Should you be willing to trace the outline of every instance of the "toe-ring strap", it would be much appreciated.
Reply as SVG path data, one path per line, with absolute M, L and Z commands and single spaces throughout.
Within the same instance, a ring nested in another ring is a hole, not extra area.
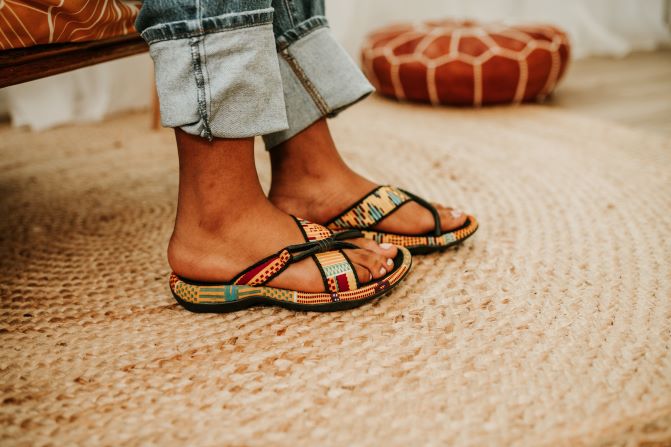
M 358 288 L 358 282 L 352 265 L 341 249 L 354 249 L 359 247 L 345 240 L 362 237 L 361 233 L 357 230 L 349 230 L 325 237 L 308 241 L 304 243 L 289 246 L 255 264 L 236 276 L 232 284 L 241 285 L 260 286 L 266 284 L 281 273 L 290 265 L 308 257 L 313 257 L 319 267 L 326 289 L 331 292 L 337 292 Z
M 337 230 L 354 228 L 359 229 L 368 229 L 396 211 L 404 204 L 412 201 L 417 203 L 431 212 L 434 220 L 434 235 L 437 236 L 441 235 L 441 226 L 439 213 L 435 207 L 425 200 L 409 192 L 393 186 L 385 185 L 378 187 L 358 201 L 339 215 L 328 222 L 326 226 L 337 231 Z

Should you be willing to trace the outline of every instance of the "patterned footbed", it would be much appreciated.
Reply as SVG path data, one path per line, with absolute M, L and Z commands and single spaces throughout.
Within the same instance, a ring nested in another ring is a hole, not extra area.
M 439 236 L 427 235 L 420 236 L 410 235 L 405 235 L 369 230 L 362 230 L 364 237 L 371 239 L 379 243 L 389 243 L 407 248 L 411 254 L 418 254 L 426 252 L 442 250 L 458 244 L 462 242 L 474 234 L 478 228 L 478 223 L 474 216 L 468 215 L 467 219 L 464 225 L 457 229 L 444 233 Z
M 400 208 L 403 204 L 414 201 L 423 206 L 433 206 L 427 203 L 419 203 L 422 199 L 394 186 L 385 185 L 378 187 L 325 225 L 334 231 L 341 231 L 349 229 L 359 229 L 366 238 L 374 240 L 379 243 L 387 243 L 408 248 L 412 254 L 427 253 L 444 249 L 462 242 L 475 233 L 478 228 L 478 223 L 474 216 L 468 215 L 465 224 L 460 227 L 437 236 L 432 234 L 416 235 L 405 235 L 374 230 L 370 228 Z
M 310 293 L 263 286 L 257 286 L 190 282 L 172 273 L 170 277 L 170 287 L 177 301 L 188 309 L 197 312 L 221 312 L 241 309 L 255 305 L 277 305 L 291 309 L 300 310 L 322 311 L 337 310 L 358 306 L 387 293 L 405 277 L 411 268 L 411 255 L 407 249 L 399 247 L 393 270 L 384 277 L 352 290 L 341 292 L 332 292 Z

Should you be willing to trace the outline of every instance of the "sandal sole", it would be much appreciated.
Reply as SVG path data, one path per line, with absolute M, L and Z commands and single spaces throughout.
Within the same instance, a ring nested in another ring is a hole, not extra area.
M 309 304 L 274 298 L 268 294 L 264 294 L 264 290 L 278 294 L 298 294 L 299 292 L 262 287 L 239 286 L 248 293 L 260 293 L 253 296 L 228 301 L 210 302 L 205 303 L 186 300 L 175 290 L 180 288 L 171 283 L 171 290 L 174 297 L 180 305 L 191 312 L 200 313 L 225 313 L 234 312 L 257 306 L 276 306 L 295 311 L 328 312 L 341 311 L 358 307 L 389 294 L 408 274 L 412 265 L 412 258 L 408 249 L 401 248 L 395 260 L 395 268 L 385 277 L 352 291 L 335 294 L 325 293 L 301 294 L 308 297 L 313 296 L 321 299 L 330 298 L 330 302 L 315 304 Z M 182 294 L 195 298 L 193 290 L 198 290 L 197 295 L 200 299 L 203 289 L 206 294 L 210 290 L 236 286 L 187 282 L 179 277 L 177 280 L 187 285 L 192 290 L 186 291 L 181 287 Z M 341 299 L 340 297 L 351 292 L 355 293 L 369 287 L 377 290 L 372 294 L 360 299 Z M 389 282 L 389 278 L 393 278 L 393 282 Z M 224 298 L 224 294 L 217 297 Z M 209 298 L 213 295 L 204 295 Z

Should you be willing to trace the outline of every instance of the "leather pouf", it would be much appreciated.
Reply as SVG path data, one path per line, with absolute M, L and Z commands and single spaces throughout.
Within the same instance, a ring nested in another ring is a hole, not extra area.
M 517 103 L 542 99 L 552 92 L 564 73 L 569 59 L 569 43 L 565 33 L 553 26 L 510 26 L 499 24 L 480 24 L 473 22 L 442 21 L 386 27 L 367 36 L 362 53 L 364 72 L 381 94 L 399 99 L 429 102 L 435 104 L 474 105 L 505 103 Z

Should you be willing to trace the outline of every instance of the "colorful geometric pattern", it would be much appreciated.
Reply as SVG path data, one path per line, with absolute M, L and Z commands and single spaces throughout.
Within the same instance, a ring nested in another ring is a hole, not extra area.
M 291 254 L 286 250 L 284 250 L 276 256 L 255 266 L 250 270 L 240 275 L 233 283 L 239 285 L 243 284 L 253 286 L 265 284 L 284 268 L 291 259 Z
M 386 243 L 409 248 L 411 252 L 419 249 L 442 248 L 450 246 L 460 242 L 471 236 L 478 229 L 478 223 L 474 216 L 468 216 L 466 223 L 463 227 L 442 234 L 438 236 L 424 235 L 405 235 L 376 231 L 370 228 L 376 223 L 399 208 L 402 204 L 408 201 L 417 201 L 412 197 L 398 188 L 390 186 L 381 186 L 359 201 L 341 215 L 331 220 L 327 226 L 335 231 L 340 231 L 355 228 L 360 230 L 364 237 L 380 243 Z
M 362 51 L 362 64 L 366 75 L 381 94 L 401 100 L 410 100 L 442 104 L 474 105 L 541 100 L 551 93 L 564 73 L 569 60 L 570 47 L 566 34 L 553 26 L 510 26 L 498 23 L 482 24 L 471 22 L 445 20 L 385 27 L 373 33 L 367 38 Z
M 349 209 L 326 224 L 329 228 L 337 231 L 347 229 L 363 229 L 371 227 L 395 210 L 404 203 L 413 199 L 401 190 L 395 187 L 386 185 L 380 186 L 366 196 Z
M 357 279 L 352 265 L 341 250 L 330 250 L 332 251 L 315 253 L 314 259 L 323 275 L 325 284 L 330 292 L 347 291 L 358 287 Z M 294 258 L 288 250 L 284 250 L 278 254 L 260 262 L 241 274 L 232 283 L 236 285 L 260 286 L 266 283 L 279 274 Z M 334 233 L 325 227 L 300 218 L 294 218 L 302 229 L 307 242 L 312 242 L 332 237 Z
M 333 235 L 333 231 L 321 225 L 313 223 L 304 219 L 296 217 L 296 219 L 302 228 L 305 234 L 306 238 L 308 242 L 318 240 L 322 240 L 332 236 Z
M 27 47 L 43 44 L 100 40 L 135 33 L 134 22 L 140 9 L 142 1 L 136 0 L 62 0 L 56 1 L 6 0 L 0 2 L 0 20 L 1 24 L 0 35 L 0 50 Z
M 357 288 L 357 280 L 352 266 L 342 252 L 341 250 L 322 253 L 315 254 L 318 264 L 327 280 L 328 285 L 330 292 L 342 292 L 352 290 Z
M 206 285 L 191 283 L 172 273 L 170 277 L 170 289 L 181 300 L 191 304 L 202 305 L 202 309 L 206 311 L 207 306 L 260 299 L 274 304 L 291 303 L 311 306 L 311 310 L 320 310 L 319 306 L 343 301 L 347 302 L 365 300 L 370 297 L 377 296 L 388 290 L 400 282 L 411 268 L 411 255 L 407 249 L 399 247 L 400 265 L 384 277 L 360 287 L 344 291 L 311 293 L 260 286 L 222 284 L 210 284 Z

